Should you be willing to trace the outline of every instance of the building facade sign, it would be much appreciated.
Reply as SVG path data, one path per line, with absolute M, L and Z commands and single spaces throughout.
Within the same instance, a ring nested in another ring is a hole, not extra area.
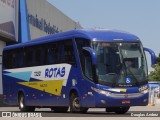
M 0 0 L 0 16 L 1 14 L 0 19 L 0 36 L 2 36 L 7 37 L 7 38 L 12 40 L 16 40 L 16 28 L 15 30 L 16 24 L 15 26 L 16 22 L 16 9 L 15 4 L 16 6 L 16 0 Z
M 36 16 L 32 15 L 33 14 L 28 14 L 28 22 L 33 26 L 39 29 L 40 30 L 41 30 L 48 34 L 54 34 L 60 32 L 62 32 L 62 30 L 58 30 L 60 29 L 55 25 L 51 25 L 51 24 L 49 21 L 48 24 L 44 18 L 39 18 L 36 13 Z

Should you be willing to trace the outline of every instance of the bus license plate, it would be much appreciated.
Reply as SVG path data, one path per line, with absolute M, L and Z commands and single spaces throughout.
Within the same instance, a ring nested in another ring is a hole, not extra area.
M 122 104 L 130 104 L 132 102 L 129 100 L 122 100 Z

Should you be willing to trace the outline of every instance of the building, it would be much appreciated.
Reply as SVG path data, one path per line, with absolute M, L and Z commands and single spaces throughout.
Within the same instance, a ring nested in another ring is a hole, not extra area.
M 78 23 L 74 21 L 56 8 L 45 0 L 0 0 L 0 17 L 1 15 L 0 24 L 0 72 L 3 70 L 1 70 L 2 62 L 2 52 L 4 47 L 8 44 L 24 42 L 26 42 L 33 39 L 51 34 L 54 34 L 60 32 L 67 31 L 73 29 L 77 29 L 82 28 Z M 2 75 L 0 74 L 0 94 L 2 94 Z
M 29 23 L 29 27 L 31 39 L 50 34 L 54 34 L 55 33 L 69 30 L 79 28 L 81 28 L 81 26 L 67 16 L 45 0 L 26 0 L 27 4 L 27 8 L 28 14 L 27 13 Z

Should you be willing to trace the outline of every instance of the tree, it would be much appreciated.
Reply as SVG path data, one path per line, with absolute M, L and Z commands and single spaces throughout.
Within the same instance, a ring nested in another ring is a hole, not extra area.
M 157 64 L 153 65 L 154 71 L 152 71 L 149 75 L 149 80 L 154 81 L 160 81 L 160 57 L 157 57 L 156 60 Z

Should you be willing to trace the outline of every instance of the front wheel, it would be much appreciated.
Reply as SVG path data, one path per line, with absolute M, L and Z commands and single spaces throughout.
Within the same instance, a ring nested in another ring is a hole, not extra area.
M 115 112 L 117 114 L 125 114 L 127 111 L 128 113 L 128 111 L 130 107 L 108 107 L 107 109 L 106 107 L 106 112 Z
M 80 107 L 80 103 L 78 95 L 74 94 L 72 94 L 70 98 L 70 112 L 75 113 L 86 113 L 88 110 L 88 108 L 86 108 Z

